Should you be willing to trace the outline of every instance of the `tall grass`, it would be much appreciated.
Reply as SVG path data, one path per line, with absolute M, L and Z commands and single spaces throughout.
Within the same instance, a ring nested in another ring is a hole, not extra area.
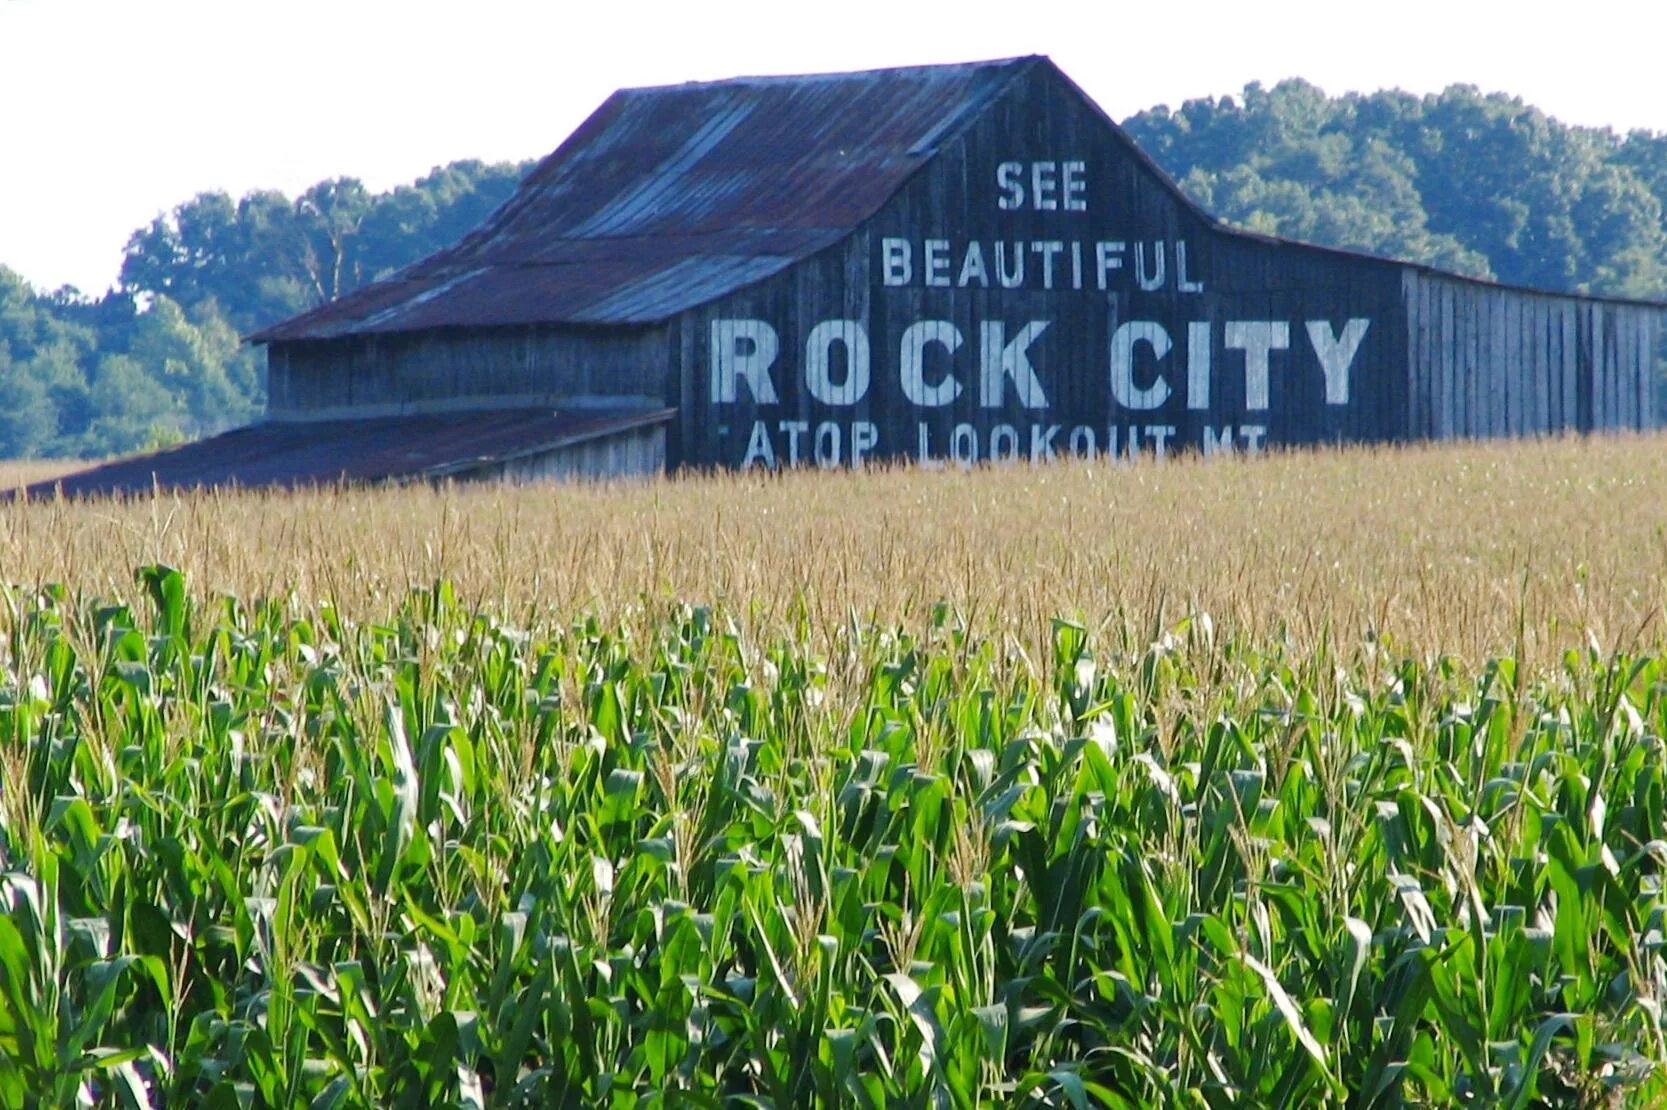
M 12 459 L 0 461 L 0 490 L 12 490 L 35 483 L 54 480 L 95 464 L 86 460 L 70 459 Z
M 1252 462 L 1022 466 L 970 472 L 909 470 L 694 478 L 611 487 L 429 488 L 187 497 L 0 507 L 0 577 L 28 585 L 59 581 L 87 594 L 127 597 L 133 567 L 157 561 L 182 568 L 198 592 L 320 600 L 367 619 L 388 609 L 410 584 L 450 579 L 466 602 L 514 618 L 553 611 L 613 617 L 636 611 L 644 598 L 723 605 L 754 630 L 777 633 L 804 616 L 814 637 L 855 615 L 876 624 L 922 619 L 942 600 L 979 630 L 1040 650 L 1055 615 L 1079 615 L 1099 631 L 1119 621 L 1143 629 L 1159 611 L 1201 610 L 1253 638 L 1288 630 L 1300 641 L 1372 634 L 1412 651 L 1480 657 L 1526 644 L 1535 659 L 1595 636 L 1605 648 L 1629 644 L 1660 612 L 1667 559 L 1667 438 L 1645 437 L 1291 454 Z
M 1658 1101 L 1664 1097 L 1662 868 L 1667 867 L 1667 657 L 1658 620 L 1667 473 L 1655 440 L 1312 455 L 1245 464 L 717 478 L 606 489 L 429 489 L 10 506 L 0 517 L 0 751 L 0 1104 L 535 1105 L 595 1103 L 1237 1105 Z

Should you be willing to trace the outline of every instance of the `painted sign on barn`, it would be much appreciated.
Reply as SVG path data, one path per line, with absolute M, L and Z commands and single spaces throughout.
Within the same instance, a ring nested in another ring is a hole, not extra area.
M 1108 455 L 1257 452 L 1269 445 L 1362 436 L 1404 407 L 1404 346 L 1398 342 L 1399 271 L 1330 252 L 1294 254 L 1269 241 L 1231 242 L 1113 137 L 1098 114 L 1055 89 L 995 110 L 937 158 L 843 248 L 715 307 L 700 325 L 700 437 L 713 460 L 737 466 L 847 465 L 894 457 L 927 463 Z
M 1197 207 L 1063 74 L 1044 57 L 959 65 L 700 83 L 619 91 L 526 178 L 514 197 L 464 240 L 382 281 L 253 337 L 269 345 L 269 418 L 352 421 L 515 408 L 662 420 L 667 467 L 843 466 L 893 458 L 931 465 L 1045 457 L 1252 453 L 1278 445 L 1541 434 L 1654 426 L 1663 306 L 1502 287 L 1421 267 L 1227 229 Z

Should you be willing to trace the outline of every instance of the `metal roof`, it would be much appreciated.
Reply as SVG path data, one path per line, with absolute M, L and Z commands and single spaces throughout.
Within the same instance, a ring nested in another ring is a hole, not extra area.
M 289 488 L 345 482 L 367 482 L 466 475 L 473 470 L 582 443 L 671 419 L 675 410 L 607 410 L 557 411 L 546 407 L 337 420 L 260 423 L 157 453 L 119 460 L 26 487 L 29 498 L 111 496 L 221 486 Z
M 769 276 L 839 240 L 881 207 L 910 175 L 975 118 L 1026 67 L 1046 60 L 1022 59 L 797 77 L 748 78 L 617 92 L 527 177 L 509 201 L 462 242 L 331 304 L 254 334 L 253 342 L 330 338 L 349 333 L 548 323 L 619 325 L 655 323 Z

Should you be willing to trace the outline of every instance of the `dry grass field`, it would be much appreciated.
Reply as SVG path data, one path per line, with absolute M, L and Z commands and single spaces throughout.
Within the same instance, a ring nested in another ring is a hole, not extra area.
M 57 478 L 92 465 L 89 461 L 74 459 L 39 459 L 23 460 L 0 460 L 0 490 L 9 490 L 43 481 Z
M 1038 645 L 1059 614 L 1134 636 L 1193 611 L 1254 639 L 1282 633 L 1298 644 L 1374 637 L 1407 651 L 1470 657 L 1598 643 L 1607 649 L 1658 636 L 1667 575 L 1667 438 L 1644 437 L 1302 453 L 1245 461 L 1027 466 L 961 472 L 909 470 L 698 477 L 612 486 L 426 488 L 180 496 L 122 502 L 13 505 L 0 508 L 0 580 L 30 586 L 60 580 L 77 592 L 130 596 L 134 567 L 157 561 L 181 568 L 198 592 L 331 601 L 346 614 L 380 612 L 407 588 L 447 577 L 468 602 L 535 625 L 585 612 L 609 619 L 663 600 L 718 605 L 762 634 L 791 627 L 820 637 L 856 621 L 890 623 L 918 618 L 944 602 L 970 627 Z
M 619 486 L 411 488 L 0 505 L 0 830 L 0 1105 L 604 1105 L 651 1099 L 697 1105 L 1660 1105 L 1667 1096 L 1667 760 L 1667 634 L 1667 439 L 1655 437 L 1293 454 L 1251 461 L 700 477 Z

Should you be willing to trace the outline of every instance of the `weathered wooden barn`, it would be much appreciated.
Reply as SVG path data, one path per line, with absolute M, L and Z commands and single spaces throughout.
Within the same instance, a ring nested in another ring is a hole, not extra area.
M 1506 287 L 1399 262 L 1229 230 L 1190 202 L 1108 117 L 1045 57 L 805 77 L 743 79 L 618 92 L 532 172 L 508 203 L 460 243 L 376 284 L 251 337 L 268 348 L 269 413 L 255 437 L 276 456 L 287 445 L 312 461 L 288 472 L 291 481 L 346 476 L 604 474 L 706 466 L 846 465 L 881 458 L 969 461 L 1054 455 L 1253 451 L 1273 445 L 1541 434 L 1654 426 L 1664 306 Z M 210 443 L 121 465 L 131 484 L 183 484 L 233 475 L 234 442 Z M 517 431 L 465 450 L 469 428 Z M 366 465 L 359 443 L 382 446 L 381 464 Z M 411 465 L 396 466 L 388 445 L 404 446 Z M 284 478 L 277 461 L 258 480 Z

